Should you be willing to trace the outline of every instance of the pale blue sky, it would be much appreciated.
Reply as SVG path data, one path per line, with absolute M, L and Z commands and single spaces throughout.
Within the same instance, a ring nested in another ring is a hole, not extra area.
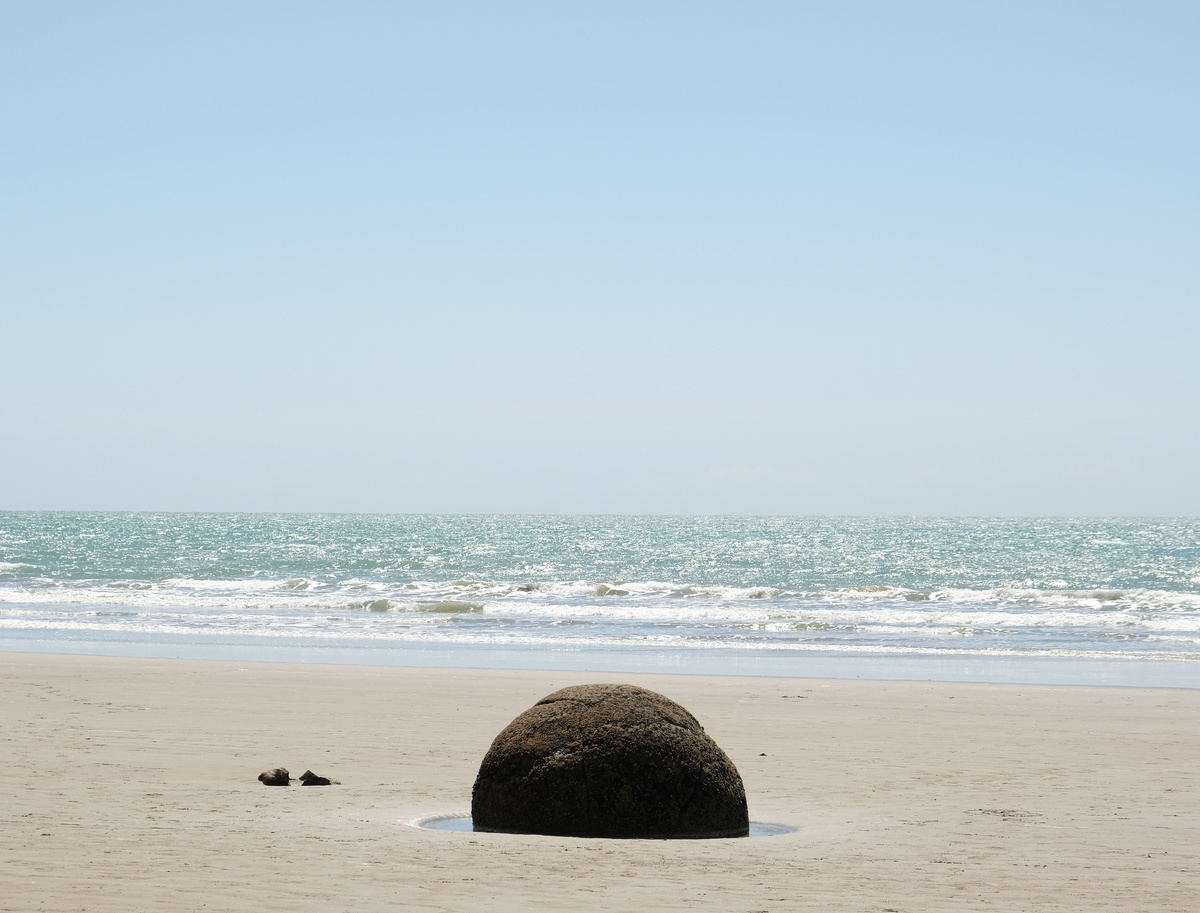
M 1200 514 L 1200 5 L 1192 3 L 479 3 L 0 3 L 0 390 L 0 509 L 81 509 L 880 514 Z

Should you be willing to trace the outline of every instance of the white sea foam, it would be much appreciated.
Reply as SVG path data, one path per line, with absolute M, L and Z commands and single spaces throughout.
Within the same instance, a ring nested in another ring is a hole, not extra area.
M 471 611 L 493 611 L 547 617 L 580 615 L 649 620 L 680 619 L 768 620 L 779 613 L 803 612 L 825 617 L 835 605 L 853 610 L 856 618 L 867 619 L 872 611 L 883 612 L 896 623 L 922 623 L 959 607 L 978 619 L 1000 607 L 1010 613 L 1003 623 L 1102 625 L 1165 615 L 1200 618 L 1200 594 L 1155 590 L 944 589 L 925 591 L 876 586 L 797 592 L 765 587 L 705 587 L 633 581 L 619 586 L 593 583 L 501 584 L 474 582 L 388 584 L 355 580 L 324 584 L 309 581 L 256 579 L 226 582 L 176 578 L 155 583 L 135 581 L 30 581 L 0 586 L 0 604 L 85 605 L 119 605 L 137 608 L 240 608 L 248 610 L 313 610 L 369 608 L 399 611 L 430 611 L 429 604 L 468 605 Z
M 666 635 L 573 638 L 569 643 L 548 634 L 486 634 L 452 633 L 406 630 L 369 630 L 356 633 L 355 639 L 371 642 L 388 642 L 431 645 L 498 646 L 505 645 L 556 649 L 653 647 L 658 650 L 738 650 L 751 646 L 757 650 L 777 652 L 960 657 L 982 656 L 1001 657 L 1055 657 L 1079 659 L 1131 659 L 1200 662 L 1200 654 L 1193 650 L 1097 650 L 1063 648 L 993 647 L 979 648 L 848 643 L 763 642 L 750 644 L 736 639 L 704 639 Z M 303 640 L 346 640 L 346 632 L 326 628 L 295 626 L 259 628 L 251 632 L 255 637 Z M 82 621 L 23 622 L 11 619 L 0 619 L 0 629 L 70 632 L 105 632 L 107 627 Z M 124 633 L 168 636 L 178 634 L 178 628 L 161 624 L 132 624 L 121 627 Z

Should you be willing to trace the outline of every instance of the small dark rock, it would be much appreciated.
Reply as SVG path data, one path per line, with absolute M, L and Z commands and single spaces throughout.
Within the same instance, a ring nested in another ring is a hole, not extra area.
M 288 770 L 284 768 L 275 768 L 261 773 L 258 778 L 264 785 L 271 786 L 288 786 L 290 783 L 290 775 Z
M 298 779 L 306 786 L 324 786 L 331 785 L 335 782 L 329 778 L 317 775 L 310 770 L 306 770 Z

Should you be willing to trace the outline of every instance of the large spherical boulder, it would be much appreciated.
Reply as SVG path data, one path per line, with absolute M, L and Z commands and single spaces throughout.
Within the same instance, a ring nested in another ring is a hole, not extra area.
M 547 696 L 508 725 L 495 740 L 483 760 L 472 793 L 472 815 L 475 830 L 568 836 L 686 838 L 747 836 L 749 825 L 744 787 L 735 766 L 687 710 L 657 692 L 622 684 L 593 684 L 566 688 Z

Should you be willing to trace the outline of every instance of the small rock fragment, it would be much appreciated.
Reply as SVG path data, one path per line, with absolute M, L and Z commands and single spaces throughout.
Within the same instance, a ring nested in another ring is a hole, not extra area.
M 335 782 L 329 778 L 317 775 L 310 770 L 306 770 L 298 779 L 306 786 L 324 786 L 331 785 Z
M 275 768 L 261 773 L 258 778 L 264 785 L 271 786 L 288 786 L 290 783 L 290 775 L 288 770 L 284 768 Z

